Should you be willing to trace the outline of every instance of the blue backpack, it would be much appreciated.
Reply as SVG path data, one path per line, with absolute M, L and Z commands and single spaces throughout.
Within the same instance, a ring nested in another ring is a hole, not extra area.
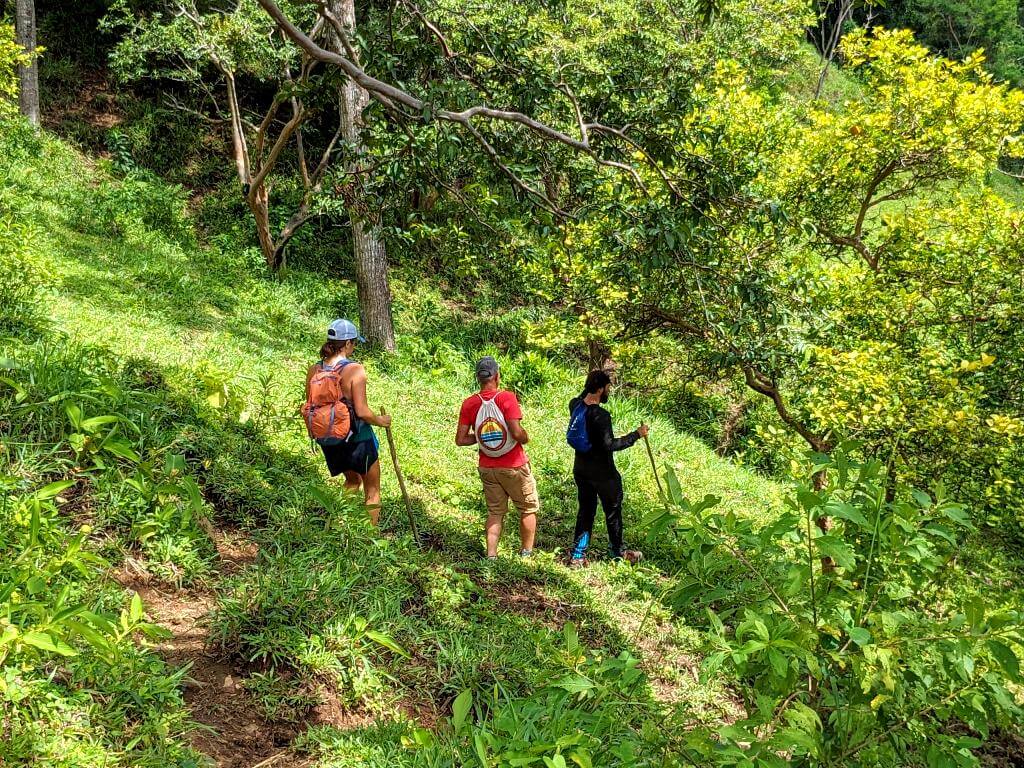
M 590 451 L 592 447 L 587 430 L 586 421 L 586 417 L 588 406 L 585 402 L 580 402 L 571 414 L 566 435 L 566 440 L 569 445 L 578 452 L 585 453 Z

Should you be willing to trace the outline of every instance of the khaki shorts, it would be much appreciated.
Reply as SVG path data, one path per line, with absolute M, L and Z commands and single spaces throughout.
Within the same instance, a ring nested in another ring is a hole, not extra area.
M 529 464 L 514 468 L 478 468 L 482 482 L 489 516 L 502 518 L 507 512 L 510 498 L 522 517 L 535 514 L 539 511 L 539 499 L 536 483 Z

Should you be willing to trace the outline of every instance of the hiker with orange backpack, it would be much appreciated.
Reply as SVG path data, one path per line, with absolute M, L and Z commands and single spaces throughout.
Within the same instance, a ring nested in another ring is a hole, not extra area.
M 530 439 L 521 424 L 522 412 L 515 393 L 500 389 L 500 369 L 494 358 L 487 355 L 476 364 L 476 375 L 480 390 L 462 402 L 455 442 L 459 446 L 477 446 L 479 453 L 478 471 L 482 482 L 488 513 L 486 525 L 486 555 L 488 559 L 495 559 L 510 498 L 520 514 L 520 557 L 530 557 L 533 549 L 539 500 L 536 483 L 524 447 Z
M 365 368 L 350 358 L 358 342 L 365 342 L 353 323 L 346 319 L 336 319 L 328 327 L 325 341 L 320 350 L 320 361 L 309 369 L 306 381 L 306 401 L 301 411 L 310 438 L 320 445 L 331 476 L 345 475 L 345 491 L 354 492 L 363 487 L 365 503 L 372 523 L 377 526 L 380 512 L 380 464 L 378 458 L 379 444 L 372 426 L 390 427 L 391 417 L 385 414 L 377 415 L 368 406 L 366 392 L 367 378 Z

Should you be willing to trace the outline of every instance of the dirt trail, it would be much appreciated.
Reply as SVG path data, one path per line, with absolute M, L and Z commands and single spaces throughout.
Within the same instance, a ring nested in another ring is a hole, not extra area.
M 208 651 L 209 628 L 205 620 L 216 606 L 216 594 L 212 587 L 177 590 L 172 586 L 152 581 L 146 572 L 129 564 L 117 574 L 118 582 L 140 594 L 148 618 L 171 632 L 171 637 L 155 646 L 155 650 L 173 667 L 191 665 L 184 683 L 184 696 L 193 720 L 201 726 L 188 737 L 194 748 L 210 757 L 218 768 L 251 768 L 255 767 L 296 768 L 307 766 L 310 761 L 293 756 L 287 749 L 294 737 L 306 727 L 305 723 L 269 723 L 243 686 L 246 670 L 218 658 Z M 254 560 L 257 553 L 256 545 L 240 534 L 209 529 L 219 555 L 217 572 L 223 576 L 232 574 Z

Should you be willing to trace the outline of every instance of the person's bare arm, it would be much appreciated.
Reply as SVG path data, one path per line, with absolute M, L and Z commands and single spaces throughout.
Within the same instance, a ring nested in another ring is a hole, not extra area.
M 458 427 L 455 442 L 457 446 L 470 446 L 478 444 L 472 429 L 472 425 L 459 423 Z
M 361 365 L 356 364 L 351 381 L 350 388 L 352 403 L 358 418 L 371 424 L 385 428 L 391 426 L 391 415 L 377 415 L 369 407 L 366 394 L 366 371 Z
M 526 445 L 529 441 L 529 437 L 526 431 L 521 425 L 521 420 L 517 419 L 508 419 L 507 423 L 510 435 L 521 445 Z

